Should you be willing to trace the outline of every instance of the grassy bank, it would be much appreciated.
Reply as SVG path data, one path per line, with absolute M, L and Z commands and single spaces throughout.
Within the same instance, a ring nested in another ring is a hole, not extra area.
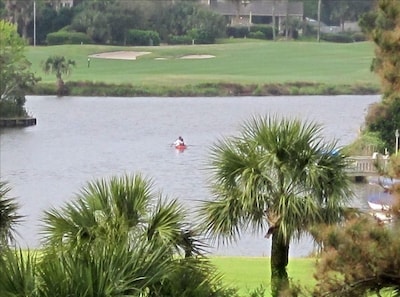
M 223 274 L 223 282 L 229 286 L 238 288 L 240 296 L 247 297 L 256 295 L 249 294 L 262 286 L 265 290 L 265 294 L 264 297 L 270 297 L 270 259 L 267 257 L 211 257 L 210 259 L 219 272 Z M 316 283 L 314 278 L 316 259 L 314 258 L 291 258 L 288 265 L 288 273 L 292 282 L 299 285 L 304 288 L 313 289 Z M 381 296 L 386 297 L 394 296 L 392 290 L 388 289 L 381 292 Z M 368 297 L 377 297 L 375 293 L 370 293 Z
M 70 76 L 65 78 L 71 95 L 108 95 L 129 96 L 133 95 L 146 96 L 186 96 L 207 95 L 211 96 L 226 95 L 257 95 L 336 94 L 375 94 L 379 92 L 379 80 L 369 69 L 373 56 L 373 44 L 368 42 L 345 44 L 306 42 L 280 42 L 249 40 L 238 40 L 233 42 L 209 45 L 144 47 L 125 47 L 94 45 L 68 45 L 45 47 L 28 47 L 27 56 L 31 62 L 33 71 L 43 79 L 34 93 L 39 94 L 54 93 L 55 83 L 55 75 L 45 75 L 41 69 L 41 62 L 51 55 L 61 55 L 76 61 L 77 65 Z M 118 60 L 91 58 L 90 68 L 87 63 L 87 56 L 94 54 L 121 50 L 128 51 L 151 52 L 134 60 Z M 179 59 L 187 55 L 211 55 L 216 57 L 207 59 Z
M 267 257 L 210 257 L 211 261 L 223 275 L 223 280 L 227 285 L 235 287 L 239 289 L 239 293 L 243 296 L 249 296 L 249 292 L 253 291 L 261 286 L 263 286 L 266 290 L 265 296 L 269 296 L 270 290 L 269 282 L 270 280 L 270 259 Z M 312 276 L 314 272 L 315 258 L 291 258 L 288 267 L 288 273 L 293 282 L 312 288 L 316 282 Z

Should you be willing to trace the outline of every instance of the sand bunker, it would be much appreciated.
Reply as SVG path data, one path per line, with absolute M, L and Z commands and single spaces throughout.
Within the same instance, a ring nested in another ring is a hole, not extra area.
M 188 56 L 184 56 L 179 59 L 204 59 L 213 58 L 216 56 L 210 55 L 186 55 Z
M 144 52 L 124 51 L 117 51 L 113 52 L 108 52 L 90 55 L 89 57 L 94 58 L 112 59 L 129 60 L 136 60 L 136 58 L 143 55 L 149 54 L 152 52 Z M 210 55 L 187 55 L 179 58 L 182 59 L 204 59 L 213 58 L 216 56 Z M 167 58 L 154 58 L 157 60 L 164 60 Z
M 131 60 L 136 60 L 137 57 L 143 55 L 150 54 L 150 52 L 143 52 L 125 51 L 118 51 L 114 52 L 108 52 L 91 55 L 88 57 L 97 58 L 112 59 Z

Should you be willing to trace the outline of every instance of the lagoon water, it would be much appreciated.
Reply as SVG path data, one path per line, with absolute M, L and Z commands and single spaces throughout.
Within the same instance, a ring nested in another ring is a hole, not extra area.
M 369 105 L 380 100 L 380 96 L 307 96 L 195 98 L 134 98 L 78 97 L 28 96 L 26 106 L 30 114 L 37 118 L 37 126 L 20 129 L 5 129 L 0 131 L 0 180 L 8 181 L 12 189 L 11 196 L 18 198 L 25 220 L 18 228 L 19 235 L 17 239 L 20 246 L 33 248 L 40 246 L 40 219 L 43 211 L 53 207 L 60 207 L 82 189 L 88 181 L 128 173 L 140 173 L 152 179 L 155 187 L 168 197 L 177 198 L 190 210 L 194 210 L 199 201 L 211 198 L 206 184 L 207 174 L 206 167 L 209 148 L 217 139 L 237 133 L 244 121 L 258 115 L 274 115 L 313 121 L 322 124 L 326 140 L 337 139 L 340 145 L 346 145 L 355 139 L 362 124 Z M 270 252 L 270 240 L 264 238 L 262 234 L 252 234 L 245 232 L 237 244 L 215 247 L 210 250 L 213 255 L 251 256 L 267 256 Z M 309 255 L 313 248 L 310 238 L 304 238 L 299 242 L 291 244 L 290 255 L 296 257 Z M 355 185 L 356 196 L 353 201 L 354 207 L 367 208 L 365 185 Z M 184 152 L 178 152 L 170 145 L 181 134 L 189 146 Z

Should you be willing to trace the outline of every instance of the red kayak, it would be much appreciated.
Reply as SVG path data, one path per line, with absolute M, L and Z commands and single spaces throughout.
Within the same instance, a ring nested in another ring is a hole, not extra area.
M 176 145 L 175 148 L 179 150 L 183 150 L 187 148 L 187 146 L 185 145 Z

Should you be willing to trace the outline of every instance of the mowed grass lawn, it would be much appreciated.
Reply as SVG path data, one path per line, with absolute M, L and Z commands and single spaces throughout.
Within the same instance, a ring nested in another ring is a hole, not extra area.
M 254 290 L 263 286 L 265 290 L 265 296 L 270 296 L 270 257 L 211 257 L 210 260 L 216 267 L 223 276 L 223 282 L 229 286 L 238 288 L 241 296 L 249 296 L 249 293 Z M 288 271 L 289 276 L 293 282 L 311 288 L 317 283 L 313 277 L 316 258 L 292 258 L 289 260 Z
M 55 75 L 45 75 L 41 69 L 42 62 L 52 55 L 61 55 L 76 62 L 76 66 L 71 75 L 64 79 L 72 81 L 87 81 L 111 83 L 127 83 L 135 85 L 182 85 L 219 82 L 250 84 L 283 83 L 288 82 L 303 82 L 324 83 L 340 85 L 368 84 L 378 86 L 379 81 L 376 75 L 370 72 L 370 67 L 374 52 L 373 43 L 365 42 L 345 44 L 318 42 L 277 41 L 243 40 L 227 40 L 223 43 L 208 45 L 167 46 L 141 47 L 126 47 L 95 45 L 72 45 L 28 47 L 27 56 L 32 64 L 33 71 L 42 78 L 42 82 L 55 82 Z M 87 56 L 110 51 L 127 51 L 150 52 L 149 54 L 138 57 L 137 60 L 118 60 L 91 58 L 90 68 L 87 67 Z M 216 57 L 208 59 L 180 59 L 183 55 L 214 55 Z
M 219 272 L 223 275 L 223 282 L 227 285 L 238 288 L 240 296 L 247 297 L 251 297 L 250 293 L 252 292 L 261 286 L 265 289 L 265 293 L 264 297 L 270 297 L 270 257 L 211 257 L 210 260 L 215 266 Z M 293 283 L 297 284 L 312 291 L 316 283 L 314 276 L 316 272 L 315 267 L 317 259 L 315 258 L 289 258 L 288 271 L 289 277 Z M 392 290 L 382 290 L 381 296 L 386 297 L 394 296 Z M 376 293 L 370 293 L 368 297 L 377 297 Z

